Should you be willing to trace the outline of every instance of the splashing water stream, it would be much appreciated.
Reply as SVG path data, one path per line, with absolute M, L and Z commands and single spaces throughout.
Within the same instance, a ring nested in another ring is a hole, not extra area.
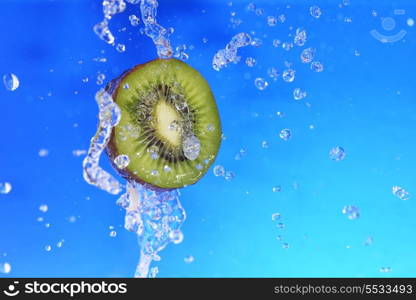
M 136 269 L 135 277 L 153 277 L 149 272 L 151 262 L 161 260 L 158 254 L 170 242 L 177 244 L 184 238 L 180 228 L 187 217 L 179 199 L 180 194 L 178 189 L 170 190 L 160 189 L 156 190 L 146 187 L 134 181 L 128 181 L 125 187 L 117 179 L 99 166 L 100 157 L 107 146 L 110 139 L 112 130 L 119 122 L 121 118 L 121 111 L 108 92 L 102 89 L 95 94 L 99 110 L 99 123 L 97 131 L 91 141 L 88 153 L 83 162 L 83 175 L 86 182 L 114 195 L 120 194 L 125 188 L 125 191 L 117 201 L 117 204 L 126 210 L 125 221 L 125 229 L 137 234 L 139 243 L 141 248 L 139 262 Z M 170 58 L 174 54 L 168 37 L 174 32 L 172 28 L 166 29 L 157 23 L 156 17 L 158 2 L 154 0 L 125 0 L 129 3 L 134 4 L 140 3 L 141 16 L 145 27 L 143 32 L 151 38 L 156 47 L 159 58 Z M 103 6 L 104 20 L 93 27 L 95 32 L 102 40 L 113 46 L 115 45 L 115 38 L 109 28 L 109 22 L 114 15 L 123 12 L 127 6 L 124 0 L 103 0 Z

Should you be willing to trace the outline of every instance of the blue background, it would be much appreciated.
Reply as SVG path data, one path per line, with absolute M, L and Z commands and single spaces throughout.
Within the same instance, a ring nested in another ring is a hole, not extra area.
M 172 1 L 160 0 L 157 20 L 162 26 L 176 29 L 171 40 L 173 45 L 193 45 L 187 62 L 201 72 L 209 82 L 217 99 L 225 137 L 216 162 L 237 175 L 231 182 L 214 176 L 211 169 L 199 183 L 182 190 L 182 202 L 188 216 L 183 228 L 185 238 L 182 244 L 169 246 L 161 252 L 162 261 L 156 263 L 161 277 L 203 277 L 394 276 L 416 276 L 415 197 L 405 202 L 392 195 L 391 188 L 396 184 L 416 194 L 415 174 L 416 116 L 415 65 L 416 29 L 405 25 L 408 17 L 416 18 L 415 1 L 375 1 L 351 0 L 348 6 L 338 7 L 343 1 L 254 1 L 266 12 L 260 17 L 246 10 L 248 1 L 196 1 Z M 118 42 L 126 44 L 126 53 L 120 53 L 96 37 L 91 27 L 102 19 L 101 1 L 67 1 L 2 0 L 1 23 L 0 74 L 14 72 L 20 78 L 20 87 L 13 93 L 0 86 L 1 119 L 0 182 L 8 181 L 14 186 L 10 194 L 0 196 L 0 262 L 10 262 L 12 272 L 0 276 L 71 277 L 128 277 L 133 275 L 139 252 L 136 236 L 123 228 L 124 212 L 115 203 L 117 198 L 87 184 L 82 177 L 82 158 L 71 155 L 74 149 L 87 149 L 97 125 L 97 108 L 94 100 L 97 72 L 103 72 L 109 81 L 131 66 L 156 58 L 153 42 L 129 24 L 128 14 L 140 15 L 137 6 L 129 5 L 126 12 L 115 16 L 110 24 Z M 210 67 L 213 55 L 227 44 L 235 33 L 252 31 L 264 41 L 261 47 L 246 47 L 239 50 L 242 61 L 218 72 Z M 297 46 L 288 52 L 272 45 L 273 38 L 292 42 L 294 30 L 301 25 L 309 34 L 305 47 L 317 48 L 317 59 L 324 64 L 325 71 L 317 74 L 299 60 L 301 48 Z M 372 28 L 389 35 L 381 27 L 381 17 L 393 16 L 397 23 L 394 32 L 404 28 L 408 33 L 402 41 L 383 45 L 368 33 Z M 297 75 L 294 83 L 286 83 L 280 78 L 274 83 L 267 75 L 267 69 L 274 66 L 282 72 L 285 60 L 292 63 Z M 333 146 L 342 146 L 348 154 L 343 161 L 333 162 L 327 155 Z M 360 210 L 360 218 L 351 221 L 341 211 L 345 205 L 356 205 Z M 266 16 L 285 14 L 286 22 L 275 27 L 267 27 Z M 256 77 L 266 77 L 270 84 L 263 92 L 256 89 L 253 82 Z M 298 87 L 307 91 L 308 97 L 298 102 L 293 99 L 293 89 Z M 320 19 L 310 17 L 309 6 L 319 4 L 323 13 Z M 285 228 L 280 230 L 270 218 L 275 211 L 281 214 Z M 278 132 L 288 127 L 294 136 L 288 141 L 279 140 Z M 242 23 L 234 29 L 230 21 L 230 12 L 236 12 Z M 257 65 L 250 69 L 244 62 L 249 55 L 257 59 Z M 248 151 L 241 161 L 233 159 L 242 147 Z M 406 9 L 406 16 L 394 16 L 393 9 Z M 118 234 L 114 238 L 109 236 L 109 226 L 114 226 Z M 39 157 L 38 151 L 44 148 L 49 150 L 49 156 Z M 49 210 L 45 214 L 39 211 L 40 204 L 48 204 Z M 183 258 L 190 254 L 196 259 L 188 265 Z M 95 57 L 107 57 L 107 63 L 94 62 Z M 365 247 L 364 242 L 370 235 L 375 242 Z M 274 194 L 271 187 L 281 185 L 282 191 Z M 382 267 L 391 267 L 390 273 L 379 272 Z M 284 112 L 285 118 L 277 118 L 276 111 Z M 62 239 L 66 240 L 61 248 L 55 246 Z M 261 147 L 262 141 L 270 143 L 267 149 Z M 46 245 L 53 246 L 50 252 L 43 250 Z M 105 156 L 102 165 L 110 169 Z M 284 249 L 282 242 L 287 242 L 290 248 Z M 67 221 L 76 215 L 76 223 Z M 372 16 L 372 10 L 379 12 L 377 17 Z M 280 234 L 284 241 L 275 239 Z M 42 215 L 44 222 L 36 221 Z

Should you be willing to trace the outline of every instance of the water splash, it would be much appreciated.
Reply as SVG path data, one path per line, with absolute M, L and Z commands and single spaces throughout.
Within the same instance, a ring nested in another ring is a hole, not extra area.
M 179 190 L 155 190 L 149 189 L 138 183 L 134 182 L 128 182 L 126 193 L 121 196 L 117 203 L 126 210 L 125 225 L 126 229 L 137 234 L 141 249 L 139 262 L 136 269 L 135 277 L 148 277 L 151 262 L 160 260 L 158 253 L 166 247 L 169 242 L 179 243 L 183 240 L 183 235 L 180 229 L 186 218 L 186 214 L 179 200 L 180 195 Z
M 244 47 L 252 44 L 252 40 L 251 36 L 247 33 L 242 32 L 235 35 L 227 45 L 224 49 L 220 49 L 215 55 L 212 62 L 212 66 L 214 70 L 218 71 L 225 67 L 232 62 L 236 63 L 241 59 L 237 54 L 238 48 Z
M 136 182 L 132 181 L 127 183 L 126 192 L 117 200 L 117 204 L 126 210 L 125 221 L 125 228 L 130 231 L 136 233 L 141 247 L 140 258 L 134 277 L 148 277 L 151 262 L 160 260 L 158 253 L 170 242 L 179 243 L 184 239 L 180 228 L 187 216 L 179 200 L 179 190 L 154 190 L 146 187 Z M 91 140 L 90 147 L 83 163 L 83 171 L 84 179 L 89 183 L 111 194 L 119 194 L 123 189 L 121 183 L 106 171 L 99 166 L 99 158 L 107 146 L 110 139 L 112 129 L 120 122 L 121 112 L 109 93 L 102 89 L 96 93 L 96 99 L 99 109 L 99 124 L 96 134 Z M 128 165 L 124 157 L 117 157 L 120 163 Z M 155 276 L 154 272 L 149 276 Z
M 99 109 L 99 125 L 96 134 L 91 140 L 90 147 L 87 155 L 83 161 L 83 174 L 85 181 L 92 185 L 94 185 L 103 190 L 115 195 L 120 193 L 122 189 L 121 184 L 111 175 L 99 166 L 99 160 L 102 153 L 105 149 L 110 139 L 112 128 L 117 125 L 121 117 L 121 113 L 119 108 L 110 95 L 102 89 L 96 93 L 96 99 Z
M 158 56 L 161 58 L 171 58 L 173 54 L 172 48 L 170 44 L 169 37 L 173 32 L 173 28 L 165 28 L 158 24 L 156 19 L 158 3 L 156 0 L 141 0 L 140 7 L 141 14 L 142 20 L 145 26 L 144 33 L 152 39 L 157 49 Z
M 131 4 L 135 5 L 140 3 L 140 10 L 143 23 L 145 27 L 143 32 L 152 39 L 157 49 L 157 53 L 160 58 L 172 58 L 173 52 L 170 42 L 169 37 L 173 32 L 173 28 L 165 28 L 158 24 L 156 19 L 158 3 L 158 0 L 104 0 L 102 4 L 103 6 L 103 11 L 104 19 L 93 27 L 94 31 L 100 39 L 113 46 L 116 46 L 115 42 L 116 38 L 109 28 L 110 21 L 114 15 L 124 12 L 126 8 L 126 1 Z M 130 23 L 134 26 L 139 26 L 139 19 L 134 15 L 129 17 Z M 124 52 L 126 47 L 122 44 L 118 44 L 116 48 L 118 52 Z

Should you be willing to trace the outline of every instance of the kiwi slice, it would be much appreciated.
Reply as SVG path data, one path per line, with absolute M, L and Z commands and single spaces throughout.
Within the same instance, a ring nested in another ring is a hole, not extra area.
M 170 189 L 183 187 L 197 182 L 207 171 L 217 155 L 221 141 L 221 125 L 215 99 L 208 84 L 201 74 L 184 62 L 174 59 L 158 59 L 138 66 L 126 72 L 107 86 L 107 90 L 121 109 L 121 119 L 118 125 L 113 129 L 107 150 L 112 162 L 120 155 L 128 155 L 129 163 L 123 170 L 114 163 L 114 167 L 126 178 L 157 188 Z

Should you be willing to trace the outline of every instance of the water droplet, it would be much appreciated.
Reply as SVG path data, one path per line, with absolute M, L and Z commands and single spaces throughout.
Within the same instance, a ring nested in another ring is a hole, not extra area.
M 276 213 L 278 212 L 274 213 L 271 215 L 271 220 L 274 221 L 275 221 L 281 218 L 281 217 L 280 213 Z
M 199 156 L 200 150 L 200 144 L 199 140 L 196 136 L 192 135 L 189 135 L 184 137 L 183 142 L 183 152 L 185 157 L 190 160 L 195 160 Z
M 257 89 L 261 90 L 261 91 L 265 89 L 268 85 L 268 82 L 263 78 L 256 78 L 254 82 L 256 87 L 257 87 Z
M 13 73 L 9 73 L 4 75 L 3 76 L 3 82 L 7 90 L 11 91 L 15 91 L 19 86 L 19 81 L 18 77 L 14 74 Z
M 306 42 L 307 38 L 307 34 L 305 30 L 301 28 L 297 28 L 294 39 L 294 44 L 298 46 L 304 46 L 304 45 Z
M 119 169 L 124 169 L 129 165 L 130 161 L 128 155 L 120 154 L 122 155 L 118 155 L 114 160 L 114 163 L 117 167 Z
M 77 149 L 72 151 L 73 156 L 77 157 L 82 156 L 88 153 L 87 152 L 86 150 L 85 150 Z
M 48 206 L 49 205 L 43 204 L 39 206 L 39 210 L 44 213 L 46 213 L 48 210 Z
M 225 170 L 223 166 L 219 165 L 218 165 L 214 167 L 213 171 L 214 175 L 218 177 L 219 176 L 224 176 L 225 174 Z
M 390 267 L 381 267 L 379 271 L 382 273 L 388 273 L 392 271 L 392 268 Z
M 366 238 L 364 242 L 364 245 L 367 246 L 371 246 L 373 243 L 373 238 L 370 236 Z
M 170 172 L 171 171 L 171 167 L 170 167 L 167 165 L 164 166 L 164 171 L 166 172 Z
M 235 173 L 231 171 L 227 171 L 224 176 L 224 177 L 227 181 L 231 181 L 234 177 L 235 179 Z
M 44 157 L 48 156 L 49 152 L 48 149 L 40 149 L 38 152 L 39 157 Z
M 292 69 L 287 69 L 283 71 L 282 77 L 285 82 L 293 82 L 295 78 L 295 71 Z
M 184 258 L 184 262 L 189 264 L 193 262 L 194 261 L 194 257 L 191 255 L 189 255 Z
M 278 69 L 274 67 L 269 67 L 271 68 L 268 68 L 267 72 L 269 77 L 273 79 L 275 81 L 276 81 L 279 75 L 280 75 Z
M 127 47 L 123 44 L 119 44 L 121 43 L 117 44 L 116 49 L 117 51 L 121 53 L 125 52 L 126 48 Z
M 256 65 L 256 61 L 255 59 L 251 57 L 247 57 L 245 63 L 246 61 L 246 65 L 250 67 L 254 67 Z
M 339 161 L 343 160 L 346 156 L 345 150 L 341 147 L 337 146 L 331 149 L 329 153 L 329 158 L 334 161 Z
M 282 140 L 287 141 L 291 138 L 292 134 L 290 130 L 291 129 L 282 129 L 279 134 L 279 136 Z
M 63 239 L 61 240 L 59 242 L 58 241 L 56 245 L 59 249 L 60 248 L 63 246 L 64 240 Z
M 399 186 L 393 186 L 392 189 L 392 193 L 397 197 L 402 200 L 409 200 L 410 198 L 410 194 L 404 189 Z
M 0 194 L 6 194 L 10 193 L 10 192 L 12 189 L 12 185 L 8 182 L 0 182 Z
M 182 232 L 179 230 L 171 230 L 169 233 L 169 238 L 174 244 L 178 244 L 182 242 L 184 237 Z
M 278 21 L 276 17 L 274 16 L 268 16 L 267 18 L 267 22 L 268 26 L 272 27 L 276 26 Z
M 314 5 L 310 7 L 310 12 L 311 16 L 317 19 L 322 15 L 322 11 L 321 11 L 320 7 L 319 7 L 315 5 Z
M 323 64 L 317 61 L 313 62 L 312 62 L 310 66 L 313 71 L 317 72 L 321 72 L 325 69 L 324 68 Z
M 129 18 L 130 24 L 135 27 L 139 25 L 140 24 L 140 20 L 137 16 L 133 14 L 134 15 L 130 15 Z
M 346 215 L 347 215 L 348 219 L 353 220 L 359 218 L 360 214 L 359 208 L 355 206 L 349 205 L 350 206 L 346 206 L 342 209 L 342 213 Z
M 303 91 L 299 88 L 295 88 L 293 92 L 293 96 L 295 100 L 300 100 L 306 97 L 307 95 L 306 91 Z
M 11 271 L 11 265 L 7 262 L 3 262 L 5 263 L 0 263 L 0 273 L 7 274 L 9 274 Z
M 279 39 L 274 39 L 272 43 L 275 48 L 276 46 L 276 48 L 280 46 L 281 42 Z
M 272 187 L 272 192 L 280 192 L 281 190 L 281 186 L 276 186 Z

